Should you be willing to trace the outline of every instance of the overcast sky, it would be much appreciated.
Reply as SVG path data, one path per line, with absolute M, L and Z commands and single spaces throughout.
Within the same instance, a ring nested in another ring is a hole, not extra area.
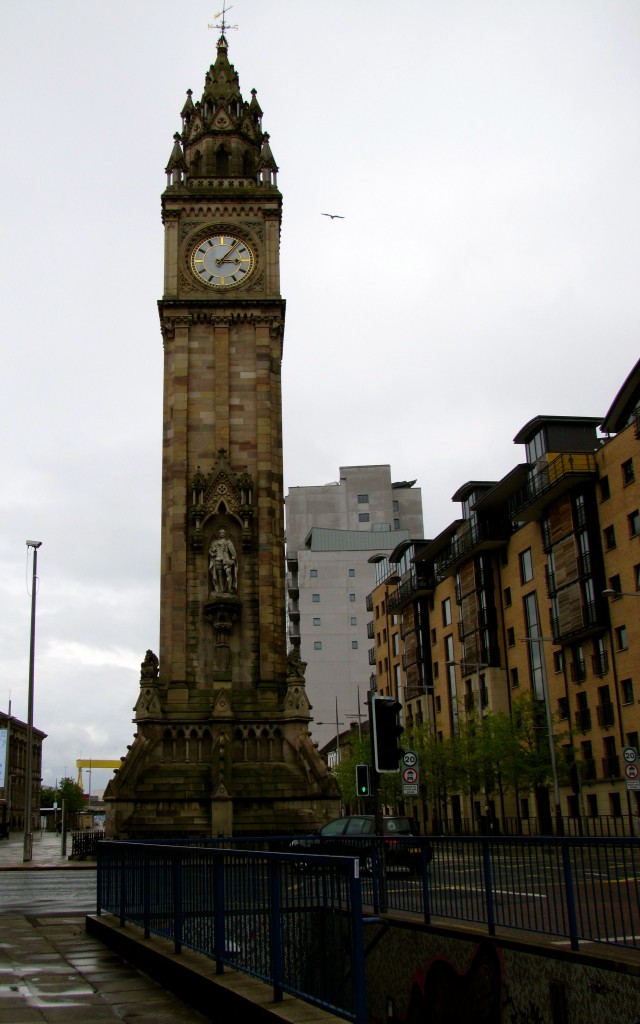
M 257 88 L 283 191 L 282 290 L 288 304 L 283 365 L 285 487 L 336 481 L 340 464 L 391 463 L 393 479 L 416 479 L 423 490 L 425 534 L 433 537 L 459 513 L 450 496 L 468 479 L 499 479 L 523 458 L 512 437 L 535 414 L 603 416 L 638 356 L 640 240 L 640 2 L 624 0 L 237 0 L 231 11 L 230 53 L 245 99 Z M 35 725 L 45 731 L 44 782 L 75 774 L 76 758 L 120 758 L 126 751 L 144 651 L 158 648 L 162 353 L 156 301 L 161 296 L 163 243 L 159 197 L 187 88 L 200 97 L 218 35 L 207 28 L 219 7 L 201 0 L 4 0 L 0 52 L 2 361 L 0 416 L 0 708 L 26 720 L 30 606 L 26 538 L 39 539 Z

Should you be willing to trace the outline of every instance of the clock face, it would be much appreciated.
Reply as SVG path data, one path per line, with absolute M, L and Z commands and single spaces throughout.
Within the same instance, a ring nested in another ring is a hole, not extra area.
M 199 242 L 192 252 L 191 259 L 191 268 L 197 279 L 207 286 L 214 288 L 230 288 L 243 282 L 252 272 L 254 265 L 253 254 L 247 243 L 236 236 L 228 234 L 214 234 Z

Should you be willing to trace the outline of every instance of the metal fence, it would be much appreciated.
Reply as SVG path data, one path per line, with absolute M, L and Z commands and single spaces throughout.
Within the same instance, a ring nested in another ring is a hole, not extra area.
M 215 959 L 218 974 L 228 965 L 273 985 L 276 1002 L 287 992 L 357 1024 L 364 1024 L 366 1017 L 364 988 L 363 915 L 358 861 L 346 856 L 317 857 L 301 871 L 300 859 L 291 853 L 276 853 L 253 849 L 224 849 L 217 843 L 204 845 L 103 842 L 98 845 L 97 878 L 97 912 L 106 911 L 143 929 L 146 938 L 155 933 L 173 941 L 176 953 L 184 946 Z
M 640 949 L 640 840 L 623 838 L 537 837 L 395 837 L 392 841 L 369 837 L 340 837 L 340 852 L 359 855 L 362 866 L 361 892 L 366 912 L 398 911 L 417 915 L 428 924 L 434 918 L 485 926 L 491 935 L 499 928 L 551 936 L 577 950 L 579 942 L 591 942 Z M 198 841 L 217 845 L 285 850 L 291 848 L 291 837 L 256 839 L 222 839 Z M 330 848 L 335 851 L 335 839 L 316 837 L 319 843 L 312 848 L 319 853 Z M 302 876 L 311 853 L 298 852 Z M 402 865 L 412 858 L 414 869 Z

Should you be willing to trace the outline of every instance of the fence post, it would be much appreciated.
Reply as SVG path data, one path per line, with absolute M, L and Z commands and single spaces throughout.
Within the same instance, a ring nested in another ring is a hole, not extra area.
M 150 847 L 143 851 L 144 862 L 143 867 L 143 911 L 144 933 L 145 940 L 150 938 L 150 921 L 151 917 L 150 902 L 150 881 L 151 863 L 152 851 Z
M 360 865 L 357 859 L 350 865 L 349 884 L 351 915 L 352 986 L 352 994 L 354 1010 L 354 1024 L 366 1024 L 368 1018 L 366 1002 L 366 979 L 364 949 L 362 898 L 360 871 Z
M 225 923 L 225 889 L 224 882 L 225 860 L 227 855 L 223 852 L 219 852 L 215 846 L 212 852 L 213 870 L 213 894 L 214 944 L 213 951 L 216 964 L 216 974 L 222 974 L 224 970 L 224 961 L 226 946 Z
M 119 875 L 120 883 L 120 926 L 124 928 L 126 921 L 126 851 L 121 848 L 120 853 Z
M 96 852 L 96 912 L 97 916 L 101 915 L 102 892 L 103 888 L 104 850 L 98 842 Z
M 422 839 L 420 842 L 421 854 L 422 876 L 423 905 L 424 917 L 425 924 L 430 924 L 431 910 L 430 871 L 430 863 L 433 856 L 433 849 L 428 839 Z
M 486 897 L 488 934 L 495 935 L 495 915 L 493 895 L 493 888 L 491 868 L 489 840 L 483 837 L 482 842 L 483 865 Z
M 280 865 L 276 858 L 268 856 L 269 887 L 269 903 L 271 966 L 273 981 L 274 1002 L 282 1002 L 283 998 L 282 979 L 283 970 L 282 949 L 282 928 L 281 895 Z
M 177 955 L 181 952 L 182 940 L 183 908 L 182 907 L 182 864 L 181 851 L 177 849 L 171 850 L 174 899 L 174 950 Z
M 572 951 L 577 951 L 579 947 L 575 900 L 575 896 L 568 841 L 560 838 L 564 881 L 567 906 L 567 912 L 569 928 L 570 943 Z

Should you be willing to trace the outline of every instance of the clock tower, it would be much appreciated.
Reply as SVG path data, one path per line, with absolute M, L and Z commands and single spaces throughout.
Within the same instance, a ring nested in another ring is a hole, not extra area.
M 286 648 L 285 609 L 281 388 L 285 303 L 280 293 L 279 254 L 282 203 L 275 162 L 255 91 L 244 101 L 223 30 L 199 101 L 189 89 L 167 168 L 161 208 L 165 234 L 164 293 L 158 304 L 164 349 L 160 658 L 149 650 L 142 664 L 133 743 L 105 794 L 109 836 L 247 834 L 313 829 L 338 813 L 338 791 L 309 736 L 310 710 L 305 691 L 303 662 Z

